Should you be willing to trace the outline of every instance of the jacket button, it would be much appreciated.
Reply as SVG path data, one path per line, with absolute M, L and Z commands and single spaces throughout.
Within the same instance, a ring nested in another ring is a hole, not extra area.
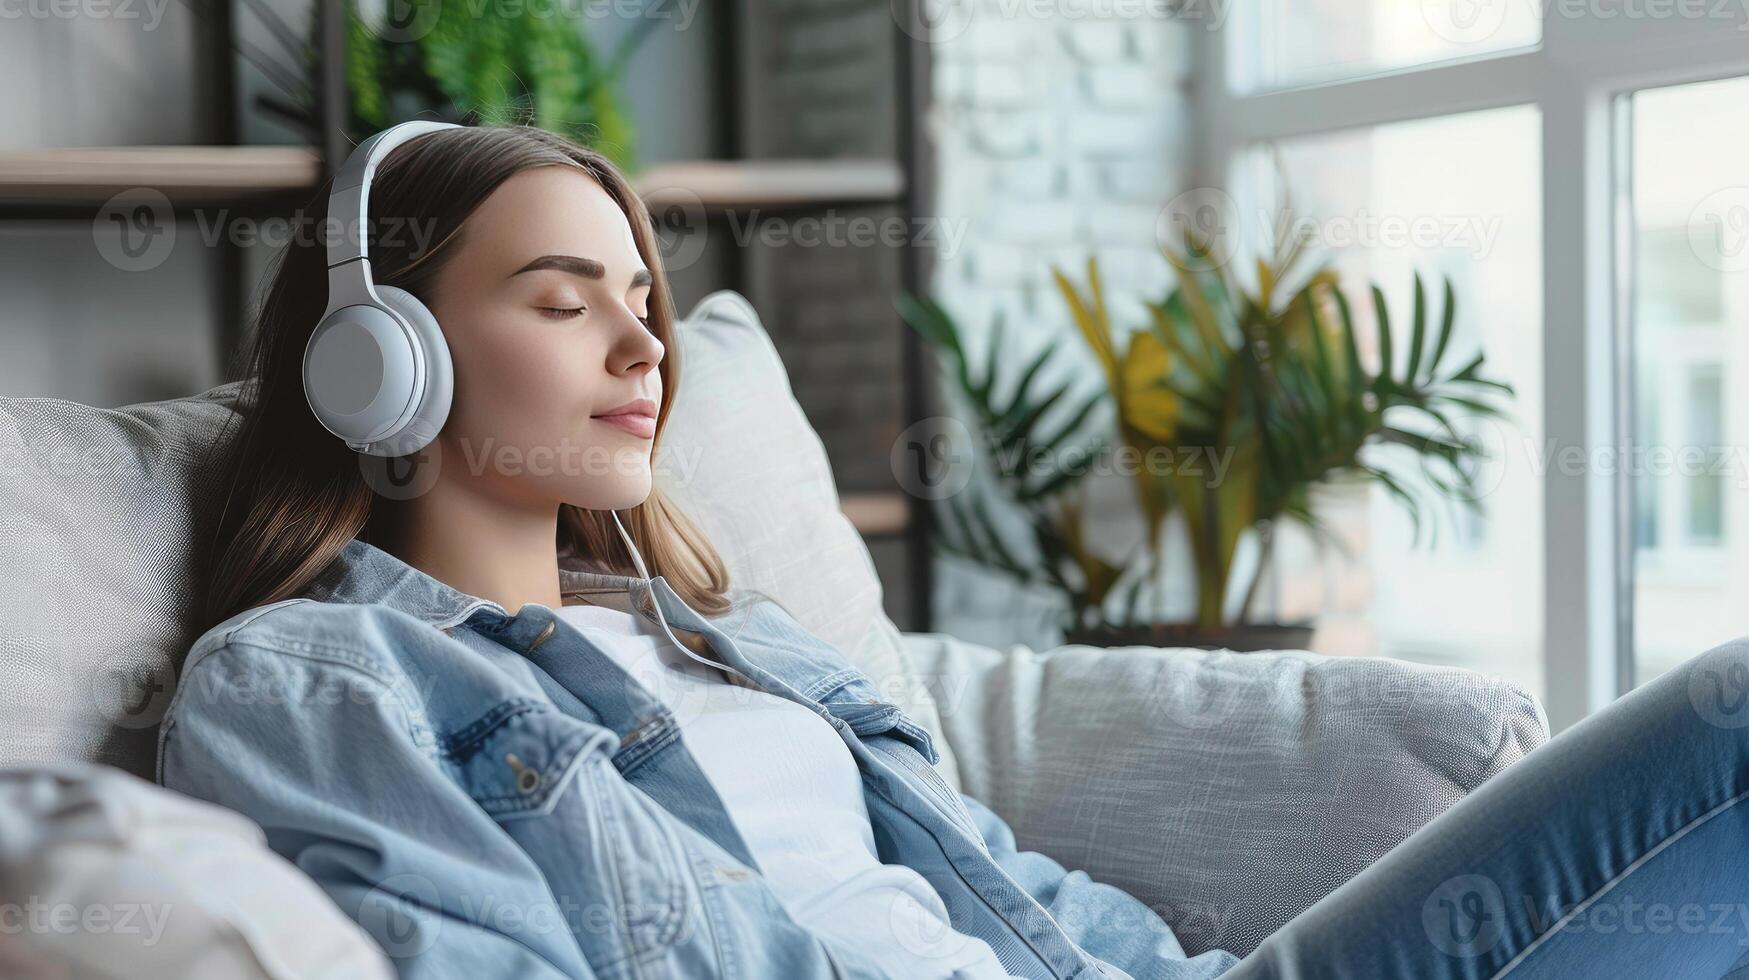
M 525 794 L 533 793 L 540 786 L 541 778 L 539 771 L 532 767 L 525 766 L 514 752 L 507 752 L 505 756 L 506 761 L 516 772 L 516 782 L 518 790 Z

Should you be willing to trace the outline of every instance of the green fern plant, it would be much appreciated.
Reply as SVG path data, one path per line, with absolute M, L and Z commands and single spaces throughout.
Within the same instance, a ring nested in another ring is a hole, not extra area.
M 521 15 L 501 4 L 446 3 L 442 0 L 390 0 L 397 17 L 392 25 L 363 17 L 356 2 L 346 3 L 345 50 L 349 102 L 348 134 L 355 143 L 392 124 L 414 117 L 488 125 L 528 124 L 562 135 L 597 149 L 628 173 L 638 169 L 634 127 L 620 104 L 618 89 L 627 61 L 662 20 L 654 16 L 637 17 L 628 32 L 605 57 L 588 41 L 582 17 Z M 280 43 L 293 52 L 299 66 L 289 70 L 275 62 L 266 51 L 248 47 L 238 49 L 281 93 L 258 96 L 257 105 L 317 145 L 322 139 L 319 120 L 320 17 L 301 43 L 271 9 L 257 0 L 246 0 Z
M 1343 480 L 1374 481 L 1409 511 L 1419 541 L 1431 500 L 1373 450 L 1388 448 L 1426 475 L 1432 493 L 1476 509 L 1475 472 L 1485 453 L 1459 426 L 1463 419 L 1501 417 L 1511 386 L 1484 375 L 1480 352 L 1458 366 L 1450 363 L 1456 316 L 1455 290 L 1446 281 L 1436 323 L 1422 278 L 1415 276 L 1406 350 L 1398 351 L 1384 294 L 1370 288 L 1376 323 L 1371 358 L 1334 270 L 1323 266 L 1289 288 L 1301 251 L 1290 242 L 1256 265 L 1256 282 L 1242 284 L 1229 265 L 1207 261 L 1208 248 L 1188 238 L 1183 248 L 1166 250 L 1178 282 L 1163 298 L 1145 304 L 1149 322 L 1120 336 L 1114 327 L 1096 261 L 1088 261 L 1084 287 L 1051 270 L 1075 324 L 1104 374 L 1104 391 L 1085 402 L 1061 431 L 1035 440 L 1036 417 L 1066 395 L 1067 386 L 1039 398 L 1030 393 L 1031 383 L 1057 348 L 1054 343 L 1029 360 L 1009 397 L 994 393 L 1002 337 L 999 320 L 993 331 L 982 375 L 971 367 L 956 329 L 937 303 L 907 297 L 900 307 L 907 321 L 951 363 L 958 393 L 971 409 L 995 460 L 1025 444 L 1057 459 L 1099 400 L 1112 399 L 1116 440 L 1144 459 L 1163 449 L 1174 460 L 1194 454 L 1229 460 L 1221 480 L 1178 467 L 1137 470 L 1133 491 L 1146 528 L 1145 563 L 1111 562 L 1085 548 L 1077 486 L 1084 468 L 1021 479 L 998 469 L 996 483 L 1029 520 L 1037 553 L 1021 559 L 1001 540 L 986 501 L 950 499 L 940 549 L 1029 583 L 1053 586 L 1067 598 L 1066 631 L 1136 627 L 1146 583 L 1161 589 L 1164 523 L 1174 514 L 1185 524 L 1195 569 L 1195 626 L 1211 631 L 1248 622 L 1262 561 L 1232 622 L 1227 615 L 1239 542 L 1247 530 L 1258 533 L 1266 557 L 1277 521 L 1296 521 L 1329 540 L 1309 496 L 1313 487 Z M 1131 576 L 1116 617 L 1108 617 L 1105 601 L 1126 576 Z
M 1105 443 L 1087 435 L 1087 420 L 1106 397 L 1102 391 L 1076 397 L 1070 383 L 1048 388 L 1040 382 L 1040 372 L 1058 351 L 1054 341 L 1032 356 L 1010 383 L 1002 378 L 1001 363 L 1006 331 L 1003 315 L 997 314 L 978 365 L 951 315 L 935 300 L 906 293 L 896 301 L 904 320 L 939 351 L 957 385 L 957 392 L 980 432 L 982 457 L 998 464 L 989 473 L 1008 505 L 1019 510 L 1029 527 L 1035 556 L 1024 557 L 1006 544 L 986 491 L 976 481 L 944 503 L 950 519 L 939 526 L 934 543 L 939 552 L 983 565 L 1020 583 L 1056 591 L 1066 602 L 1064 627 L 1086 619 L 1102 606 L 1123 569 L 1088 549 L 1081 533 L 1083 502 L 1074 490 L 1087 471 L 1083 467 L 1064 466 L 1040 475 L 1028 468 L 1026 461 L 1088 459 L 1102 451 Z M 1046 427 L 1046 415 L 1061 404 L 1062 420 Z
M 1410 513 L 1417 542 L 1432 525 L 1424 518 L 1432 502 L 1368 447 L 1397 448 L 1396 459 L 1425 473 L 1434 493 L 1476 510 L 1475 473 L 1484 451 L 1458 427 L 1458 418 L 1499 418 L 1511 387 L 1481 374 L 1485 359 L 1480 352 L 1460 367 L 1446 363 L 1456 322 L 1456 294 L 1446 281 L 1439 323 L 1433 327 L 1424 282 L 1415 276 L 1406 356 L 1399 356 L 1383 291 L 1372 285 L 1376 365 L 1370 366 L 1352 310 L 1333 269 L 1321 266 L 1295 288 L 1285 288 L 1303 254 L 1299 243 L 1285 242 L 1256 267 L 1256 283 L 1241 284 L 1232 265 L 1206 261 L 1207 250 L 1193 239 L 1166 253 L 1179 282 L 1163 301 L 1147 304 L 1150 332 L 1163 348 L 1157 383 L 1177 401 L 1165 426 L 1135 410 L 1121 414 L 1120 431 L 1127 442 L 1139 447 L 1195 448 L 1233 460 L 1224 478 L 1216 483 L 1181 472 L 1138 475 L 1138 498 L 1146 503 L 1163 497 L 1185 523 L 1195 566 L 1197 593 L 1195 624 L 1206 629 L 1224 627 L 1240 537 L 1257 528 L 1266 557 L 1275 523 L 1286 518 L 1329 538 L 1310 501 L 1311 488 L 1341 480 L 1375 481 Z M 1090 263 L 1086 293 L 1055 272 L 1056 281 L 1089 345 L 1109 344 L 1111 331 L 1095 265 Z M 1236 616 L 1246 623 L 1265 562 L 1260 562 Z M 1160 512 L 1150 511 L 1150 540 L 1158 541 Z

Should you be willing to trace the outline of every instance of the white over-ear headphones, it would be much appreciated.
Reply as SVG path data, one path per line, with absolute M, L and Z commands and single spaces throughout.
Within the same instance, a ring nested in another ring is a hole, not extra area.
M 458 126 L 447 123 L 420 121 L 400 124 L 370 137 L 353 151 L 333 179 L 328 215 L 340 228 L 328 241 L 329 302 L 307 345 L 302 368 L 306 398 L 319 423 L 357 452 L 383 457 L 406 455 L 421 449 L 435 438 L 451 410 L 453 371 L 449 349 L 437 321 L 424 304 L 403 289 L 374 285 L 365 239 L 370 184 L 379 163 L 394 147 L 426 133 Z

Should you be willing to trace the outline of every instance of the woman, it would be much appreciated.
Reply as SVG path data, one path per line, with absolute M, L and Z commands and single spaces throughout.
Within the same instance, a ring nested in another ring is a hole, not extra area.
M 734 590 L 708 540 L 653 488 L 649 467 L 679 382 L 672 306 L 647 215 L 621 175 L 598 154 L 532 128 L 455 128 L 420 136 L 389 153 L 376 176 L 369 211 L 386 234 L 369 248 L 376 282 L 418 296 L 436 317 L 454 359 L 454 402 L 434 441 L 390 481 L 313 418 L 301 375 L 305 348 L 327 303 L 323 251 L 311 240 L 290 245 L 263 305 L 253 363 L 257 402 L 241 430 L 208 600 L 211 628 L 194 646 L 161 731 L 159 778 L 166 786 L 240 810 L 377 938 L 407 977 L 1370 977 L 1721 976 L 1749 946 L 1739 919 L 1705 931 L 1572 929 L 1579 916 L 1625 899 L 1642 907 L 1741 903 L 1747 891 L 1744 736 L 1689 696 L 1706 676 L 1737 677 L 1744 654 L 1725 648 L 1641 690 L 1515 765 L 1240 960 L 1219 951 L 1188 958 L 1161 919 L 1134 898 L 1015 846 L 1007 827 L 987 809 L 945 787 L 930 737 L 772 599 Z

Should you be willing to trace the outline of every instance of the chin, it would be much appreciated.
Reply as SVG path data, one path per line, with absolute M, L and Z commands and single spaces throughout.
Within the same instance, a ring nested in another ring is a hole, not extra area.
M 621 511 L 639 506 L 647 500 L 651 493 L 652 482 L 647 474 L 641 481 L 635 478 L 624 478 L 622 483 L 607 493 L 600 485 L 590 487 L 588 494 L 568 499 L 564 502 L 582 509 L 605 511 L 610 510 Z

